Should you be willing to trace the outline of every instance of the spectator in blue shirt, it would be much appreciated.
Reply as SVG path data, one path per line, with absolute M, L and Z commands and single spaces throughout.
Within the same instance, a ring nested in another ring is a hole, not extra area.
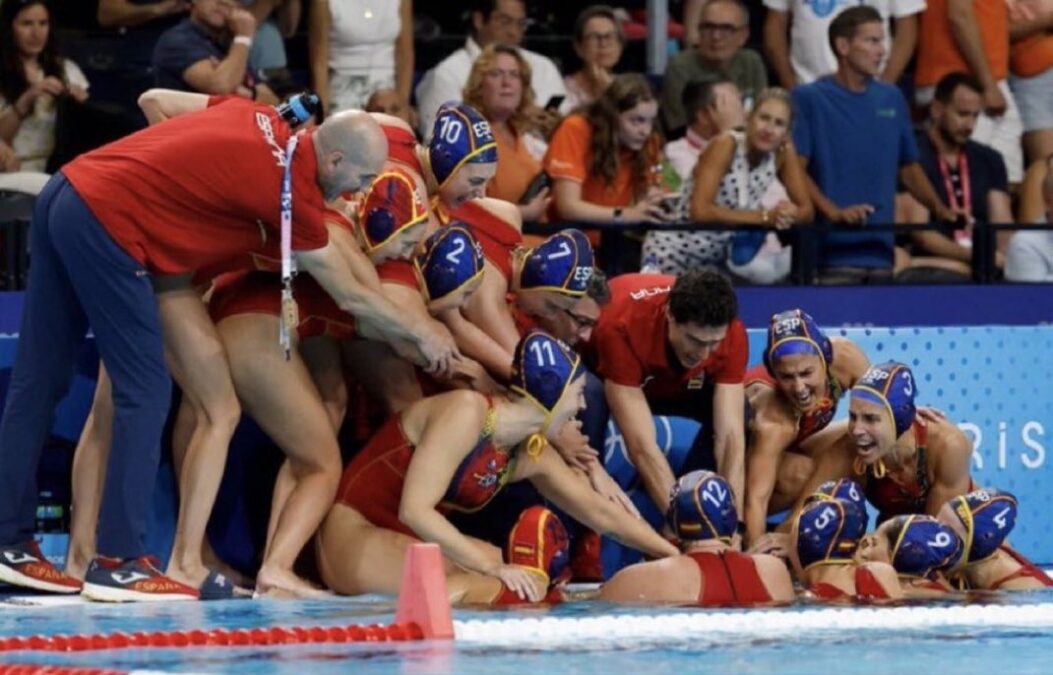
M 885 53 L 883 20 L 875 8 L 855 5 L 839 14 L 830 25 L 828 37 L 839 64 L 836 73 L 794 90 L 795 123 L 792 137 L 808 173 L 809 190 L 819 221 L 860 226 L 858 230 L 835 232 L 819 237 L 818 264 L 821 283 L 862 283 L 891 280 L 893 265 L 894 240 L 892 231 L 876 231 L 866 228 L 867 223 L 888 224 L 894 222 L 894 204 L 897 180 L 940 221 L 953 221 L 956 215 L 939 199 L 918 163 L 918 151 L 904 98 L 897 88 L 877 80 Z
M 278 99 L 270 88 L 258 79 L 256 66 L 251 62 L 250 54 L 257 23 L 253 15 L 233 0 L 194 0 L 188 17 L 163 33 L 154 50 L 153 63 L 158 87 L 219 95 L 238 95 L 268 103 L 277 103 Z

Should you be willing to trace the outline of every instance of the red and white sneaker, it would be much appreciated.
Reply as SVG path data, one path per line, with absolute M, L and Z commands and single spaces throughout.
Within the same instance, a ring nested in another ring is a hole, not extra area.
M 567 533 L 559 518 L 550 510 L 541 506 L 533 506 L 523 511 L 509 535 L 509 542 L 506 554 L 508 563 L 524 567 L 543 576 L 546 586 L 559 583 L 566 580 L 565 574 L 569 558 L 569 541 Z
M 36 541 L 31 540 L 23 543 L 0 547 L 0 581 L 16 586 L 54 593 L 76 593 L 81 591 L 82 585 L 81 581 L 64 573 L 53 566 L 42 554 Z
M 81 595 L 90 600 L 106 602 L 141 602 L 199 600 L 199 590 L 174 580 L 159 571 L 152 557 L 144 556 L 138 558 L 124 560 L 99 556 L 92 561 L 87 572 Z

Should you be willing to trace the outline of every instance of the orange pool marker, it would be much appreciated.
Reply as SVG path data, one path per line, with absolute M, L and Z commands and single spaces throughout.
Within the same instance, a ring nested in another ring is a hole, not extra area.
M 418 543 L 410 546 L 406 553 L 400 594 L 398 600 L 395 623 L 405 625 L 418 625 L 425 639 L 454 639 L 451 607 L 448 594 L 442 554 L 439 545 L 431 543 Z

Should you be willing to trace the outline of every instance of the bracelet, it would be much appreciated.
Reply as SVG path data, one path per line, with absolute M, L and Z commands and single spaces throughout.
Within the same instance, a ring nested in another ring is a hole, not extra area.
M 251 48 L 253 42 L 253 38 L 251 36 L 240 35 L 233 37 L 232 44 L 242 44 L 247 48 Z
M 623 207 L 615 207 L 613 210 L 613 222 L 621 222 L 623 217 Z
M 770 212 L 766 209 L 762 209 L 762 222 L 766 225 L 770 223 Z

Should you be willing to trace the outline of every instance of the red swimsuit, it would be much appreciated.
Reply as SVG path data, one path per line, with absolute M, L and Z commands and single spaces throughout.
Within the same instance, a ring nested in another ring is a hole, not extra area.
M 744 606 L 772 602 L 771 598 L 761 579 L 751 556 L 735 551 L 730 550 L 719 552 L 696 552 L 687 554 L 699 567 L 702 578 L 702 590 L 697 601 L 700 606 Z

